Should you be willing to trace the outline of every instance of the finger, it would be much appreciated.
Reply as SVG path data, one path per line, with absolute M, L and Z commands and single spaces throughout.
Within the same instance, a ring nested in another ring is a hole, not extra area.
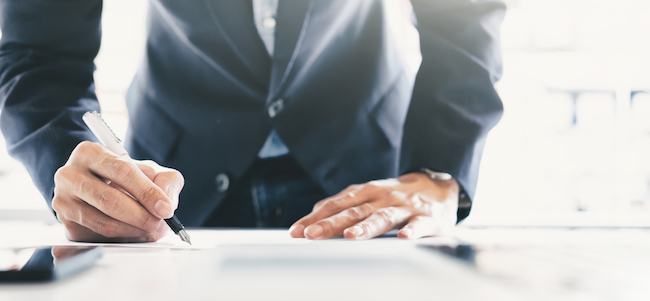
M 67 220 L 62 222 L 64 224 L 66 237 L 71 241 L 84 242 L 145 242 L 144 238 L 140 237 L 129 237 L 109 238 L 98 234 L 89 229 L 78 224 L 74 222 L 68 221 Z
M 362 185 L 351 185 L 346 188 L 340 192 L 335 195 L 317 202 L 314 206 L 313 210 L 311 211 L 316 211 L 320 209 L 325 203 L 334 198 L 346 196 L 351 197 L 356 196 L 359 191 L 363 188 Z
M 426 236 L 431 236 L 436 235 L 438 229 L 438 225 L 434 218 L 425 216 L 416 216 L 411 219 L 408 224 L 403 227 L 398 233 L 398 238 L 407 239 L 415 239 L 420 238 Z
M 70 241 L 85 242 L 114 242 L 118 243 L 127 242 L 142 242 L 153 241 L 146 237 L 106 237 L 96 233 L 93 231 L 74 222 L 70 221 L 64 221 L 65 231 L 66 236 Z
M 107 216 L 148 232 L 154 232 L 160 227 L 161 219 L 153 215 L 140 204 L 129 196 L 117 189 L 95 177 L 88 175 L 78 180 L 77 196 L 84 202 L 100 211 Z
M 344 230 L 344 237 L 350 239 L 368 239 L 388 232 L 399 227 L 407 222 L 413 213 L 407 207 L 386 207 L 377 210 L 369 217 L 363 221 L 349 228 Z
M 66 227 L 70 226 L 72 230 L 78 230 L 70 233 L 77 239 L 82 238 L 90 238 L 94 236 L 84 232 L 83 229 L 79 229 L 74 224 L 87 229 L 102 237 L 97 237 L 96 239 L 108 238 L 111 239 L 125 239 L 145 241 L 154 241 L 158 239 L 167 232 L 164 223 L 160 223 L 160 226 L 152 232 L 142 230 L 117 220 L 113 219 L 94 208 L 80 201 L 76 201 L 77 203 L 74 207 L 78 210 L 68 210 L 59 215 L 61 220 Z
M 338 194 L 329 198 L 325 199 L 317 204 L 312 212 L 294 223 L 289 230 L 291 236 L 295 238 L 304 237 L 304 232 L 308 226 L 316 222 L 334 215 L 344 210 L 361 204 L 370 201 L 381 199 L 384 195 L 388 193 L 385 187 L 378 186 L 370 184 L 354 185 L 347 188 Z
M 155 184 L 159 187 L 171 198 L 172 203 L 172 207 L 175 211 L 178 207 L 179 195 L 184 185 L 184 178 L 180 172 L 174 169 L 161 166 L 150 160 L 143 161 L 136 161 L 136 163 L 143 173 Z
M 445 235 L 453 227 L 449 227 L 444 224 L 441 220 L 434 217 L 428 216 L 414 216 L 409 221 L 397 234 L 398 238 L 407 239 L 416 239 L 429 236 L 436 236 Z
M 304 232 L 305 237 L 309 239 L 326 239 L 337 236 L 342 235 L 344 230 L 345 229 L 371 216 L 375 210 L 381 206 L 374 202 L 368 202 L 345 210 L 328 218 L 318 221 L 313 224 L 308 226 Z
M 102 146 L 100 146 L 103 152 L 96 150 L 96 146 L 89 146 L 85 148 L 92 149 L 86 152 L 90 153 L 95 152 L 91 155 L 83 156 L 82 160 L 86 160 L 85 165 L 89 167 L 90 171 L 99 176 L 109 180 L 123 188 L 133 196 L 151 213 L 157 217 L 162 218 L 170 218 L 173 214 L 172 201 L 163 190 L 152 182 L 140 169 L 133 160 L 127 157 L 117 157 Z

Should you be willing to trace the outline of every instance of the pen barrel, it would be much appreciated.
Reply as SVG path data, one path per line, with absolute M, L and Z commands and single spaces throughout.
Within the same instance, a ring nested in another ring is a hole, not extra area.
M 127 152 L 123 147 L 120 140 L 101 117 L 99 113 L 95 111 L 91 112 L 86 112 L 82 117 L 83 120 L 88 127 L 105 147 L 119 156 L 128 156 Z M 171 218 L 164 220 L 176 235 L 182 234 L 181 239 L 191 244 L 189 240 L 189 237 L 185 231 L 182 231 L 184 226 L 174 214 Z M 134 197 L 127 192 L 128 195 L 135 199 Z
M 174 215 L 171 218 L 167 219 L 165 219 L 166 224 L 167 223 L 174 233 L 178 235 L 179 231 L 185 228 L 178 218 Z
M 82 117 L 83 120 L 88 127 L 103 145 L 118 156 L 128 155 L 127 151 L 123 147 L 119 138 L 115 136 L 113 132 L 100 117 L 99 113 L 92 111 L 94 112 L 86 112 Z

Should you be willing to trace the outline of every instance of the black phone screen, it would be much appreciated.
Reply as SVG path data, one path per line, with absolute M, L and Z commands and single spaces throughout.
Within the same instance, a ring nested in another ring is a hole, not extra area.
M 63 278 L 81 271 L 92 265 L 97 259 L 101 258 L 103 251 L 101 247 L 59 246 L 40 248 L 0 249 L 0 282 L 44 281 L 53 280 Z

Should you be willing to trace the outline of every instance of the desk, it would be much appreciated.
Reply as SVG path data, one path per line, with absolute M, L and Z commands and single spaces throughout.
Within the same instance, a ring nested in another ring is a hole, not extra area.
M 197 237 L 241 237 L 231 243 L 223 242 L 212 248 L 195 249 L 138 247 L 117 245 L 105 248 L 104 257 L 88 270 L 65 280 L 50 283 L 0 285 L 0 300 L 274 300 L 563 300 L 649 300 L 650 274 L 650 231 L 639 229 L 550 229 L 460 228 L 454 238 L 430 238 L 413 241 L 405 241 L 390 237 L 358 242 L 339 239 L 321 241 L 291 240 L 287 243 L 282 238 L 286 232 L 279 230 L 236 231 L 232 230 L 189 230 Z M 23 236 L 43 232 L 47 238 L 33 236 L 44 242 L 60 241 L 62 230 L 60 226 L 24 225 L 11 228 L 22 233 L 19 239 L 8 239 L 3 247 L 36 244 Z M 466 244 L 472 244 L 474 251 L 468 261 L 461 261 L 432 249 L 455 250 Z M 612 252 L 623 256 L 609 256 Z

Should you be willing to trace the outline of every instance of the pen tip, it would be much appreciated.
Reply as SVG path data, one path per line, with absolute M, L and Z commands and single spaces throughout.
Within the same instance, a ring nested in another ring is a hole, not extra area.
M 184 229 L 178 232 L 178 234 L 183 241 L 188 243 L 188 244 L 192 245 L 191 240 L 190 242 L 190 237 Z

